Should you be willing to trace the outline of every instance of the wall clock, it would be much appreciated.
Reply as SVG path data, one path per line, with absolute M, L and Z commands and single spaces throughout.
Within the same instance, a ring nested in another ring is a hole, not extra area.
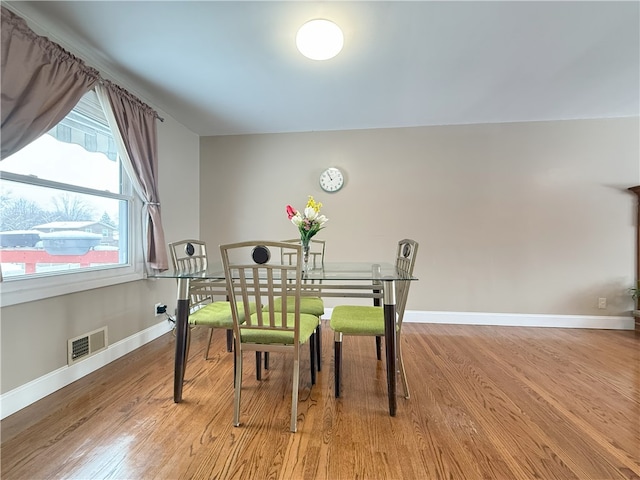
M 335 167 L 330 167 L 321 173 L 319 181 L 321 188 L 325 191 L 331 193 L 336 192 L 342 188 L 344 184 L 344 176 L 341 170 Z

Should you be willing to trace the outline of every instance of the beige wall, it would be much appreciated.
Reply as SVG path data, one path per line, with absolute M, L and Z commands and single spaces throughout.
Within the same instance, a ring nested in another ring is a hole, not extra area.
M 406 236 L 421 242 L 416 271 L 420 281 L 413 285 L 407 309 L 430 311 L 621 316 L 633 306 L 626 291 L 634 279 L 634 198 L 625 189 L 640 183 L 638 118 L 594 120 L 257 135 L 201 138 L 201 235 L 211 245 L 252 238 L 288 238 L 298 233 L 285 216 L 285 205 L 303 208 L 308 194 L 322 202 L 330 221 L 317 238 L 327 239 L 327 260 L 392 260 L 397 240 Z M 328 166 L 340 166 L 347 175 L 346 186 L 336 194 L 322 193 L 318 183 L 319 173 Z M 608 298 L 608 309 L 597 309 L 597 297 Z
M 96 289 L 8 307 L 0 308 L 1 326 L 0 334 L 1 348 L 1 393 L 6 392 L 67 365 L 67 340 L 108 325 L 109 345 L 113 344 L 166 320 L 153 314 L 154 303 L 165 302 L 172 313 L 176 303 L 176 283 L 168 280 L 143 280 L 109 287 Z M 198 237 L 199 199 L 198 177 L 199 173 L 199 137 L 168 117 L 164 123 L 158 123 L 159 171 L 159 186 L 164 227 L 167 243 L 186 236 Z

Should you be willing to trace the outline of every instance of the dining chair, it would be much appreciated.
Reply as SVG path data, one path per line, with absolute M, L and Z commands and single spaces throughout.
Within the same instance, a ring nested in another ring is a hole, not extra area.
M 234 351 L 236 367 L 233 426 L 240 426 L 240 406 L 242 383 L 242 356 L 245 351 L 262 352 L 285 352 L 293 355 L 292 401 L 290 431 L 296 431 L 299 378 L 300 346 L 309 342 L 311 371 L 311 382 L 315 384 L 315 334 L 319 321 L 318 316 L 301 313 L 302 267 L 302 247 L 291 243 L 271 241 L 247 241 L 222 245 L 220 249 L 225 277 L 230 298 L 234 332 Z M 285 249 L 295 254 L 295 260 L 290 264 L 272 258 L 271 250 Z M 242 320 L 240 305 L 246 310 L 253 301 L 257 307 L 256 311 Z M 277 299 L 282 299 L 282 309 L 275 309 Z
M 384 336 L 385 332 L 384 319 L 384 309 L 380 306 L 369 306 L 341 305 L 333 308 L 330 320 L 330 325 L 334 332 L 335 398 L 340 396 L 342 362 L 343 335 L 375 336 L 377 338 Z M 395 281 L 396 297 L 396 346 L 397 358 L 405 396 L 408 400 L 410 395 L 402 356 L 401 341 L 401 335 L 402 323 L 410 286 L 413 281 Z M 413 273 L 419 243 L 410 239 L 403 239 L 398 242 L 395 264 L 396 268 L 410 277 Z M 378 360 L 380 360 L 379 347 L 378 348 Z
M 188 320 L 190 327 L 206 327 L 210 329 L 208 342 L 205 354 L 205 360 L 208 356 L 214 329 L 225 329 L 227 334 L 227 351 L 231 353 L 233 345 L 233 322 L 230 303 L 222 292 L 227 288 L 224 280 L 195 280 L 190 281 L 189 289 L 190 305 L 190 314 Z M 172 264 L 174 269 L 189 272 L 196 272 L 205 271 L 208 266 L 207 246 L 203 240 L 186 239 L 175 242 L 169 243 L 169 247 Z M 187 349 L 187 357 L 190 343 L 190 331 Z M 255 311 L 255 304 L 250 305 L 251 311 Z M 226 300 L 215 300 L 222 295 Z

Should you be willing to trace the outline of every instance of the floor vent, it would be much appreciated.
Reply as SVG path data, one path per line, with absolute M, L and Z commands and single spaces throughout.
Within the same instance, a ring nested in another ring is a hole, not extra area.
M 92 355 L 99 352 L 107 347 L 107 328 L 106 326 L 99 329 L 69 340 L 68 341 L 68 365 L 71 365 Z

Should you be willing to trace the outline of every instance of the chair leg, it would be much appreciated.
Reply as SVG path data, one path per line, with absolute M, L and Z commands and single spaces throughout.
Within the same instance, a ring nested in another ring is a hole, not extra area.
M 227 352 L 232 352 L 233 348 L 233 330 L 231 329 L 227 329 L 226 333 L 227 335 Z
M 402 353 L 400 336 L 399 331 L 396 340 L 396 349 L 399 369 L 400 371 L 400 376 L 402 381 L 404 393 L 405 398 L 409 400 L 410 396 L 406 374 L 404 366 L 403 358 Z
M 258 351 L 255 352 L 256 360 L 256 378 L 259 382 L 262 378 L 261 373 L 262 361 L 261 363 L 262 357 L 262 353 Z
M 269 362 L 270 352 L 264 352 L 264 369 L 267 370 L 269 369 Z
M 210 348 L 212 340 L 213 332 L 213 328 L 210 328 L 210 329 L 207 347 L 205 351 L 205 360 L 208 360 L 208 355 Z
M 380 335 L 375 337 L 376 341 L 376 348 L 377 360 L 381 361 L 381 339 Z
M 316 345 L 316 333 L 312 333 L 312 334 L 309 340 L 310 360 L 311 384 L 315 386 L 316 380 L 316 353 L 315 349 Z
M 237 358 L 235 353 L 234 351 L 233 360 L 233 373 L 234 389 L 236 385 L 236 381 L 237 363 Z
M 316 348 L 317 362 L 316 360 L 317 367 L 317 371 L 320 372 L 321 370 L 321 358 L 322 354 L 321 343 L 322 334 L 321 329 L 322 321 L 323 320 L 319 319 L 319 323 L 317 328 L 316 329 Z
M 240 424 L 240 409 L 241 391 L 242 369 L 242 352 L 240 348 L 236 348 L 234 352 L 234 356 L 236 368 L 235 372 L 234 383 L 234 414 L 233 425 L 237 428 Z
M 292 385 L 292 395 L 291 418 L 291 424 L 290 429 L 294 434 L 297 430 L 297 411 L 298 397 L 299 375 L 299 359 L 297 356 L 294 360 L 294 365 Z
M 334 350 L 335 388 L 335 396 L 336 398 L 340 396 L 340 380 L 341 374 L 342 352 L 342 344 L 343 336 L 341 332 L 334 332 Z
M 187 325 L 187 341 L 185 357 L 185 361 L 183 367 L 183 379 L 185 378 L 186 366 L 187 366 L 190 348 L 191 338 L 191 327 Z

